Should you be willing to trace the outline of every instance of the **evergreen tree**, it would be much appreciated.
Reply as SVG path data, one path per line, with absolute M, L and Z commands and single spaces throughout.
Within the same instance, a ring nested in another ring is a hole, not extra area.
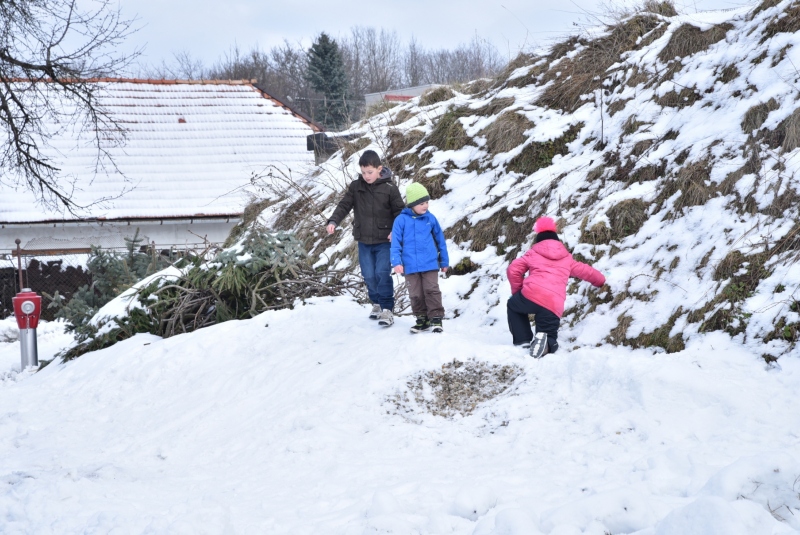
M 92 276 L 92 285 L 84 285 L 76 291 L 68 302 L 56 291 L 53 296 L 43 293 L 51 302 L 47 307 L 56 309 L 55 317 L 65 319 L 69 324 L 66 331 L 74 331 L 82 335 L 96 331 L 88 322 L 102 306 L 143 278 L 167 267 L 174 259 L 170 253 L 170 258 L 164 258 L 152 247 L 148 247 L 148 252 L 139 251 L 143 238 L 139 237 L 138 227 L 132 238 L 124 237 L 127 249 L 127 254 L 104 250 L 100 247 L 92 246 L 87 263 L 87 270 Z
M 317 38 L 308 51 L 308 65 L 306 77 L 313 89 L 322 95 L 322 100 L 318 106 L 314 106 L 315 113 L 313 117 L 329 128 L 340 129 L 348 123 L 348 113 L 346 99 L 348 91 L 348 81 L 342 54 L 336 41 L 323 32 Z

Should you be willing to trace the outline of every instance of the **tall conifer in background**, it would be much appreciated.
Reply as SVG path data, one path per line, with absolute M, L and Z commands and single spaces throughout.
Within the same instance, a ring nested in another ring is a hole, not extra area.
M 317 38 L 308 51 L 308 66 L 306 76 L 313 89 L 321 94 L 322 100 L 313 106 L 314 114 L 314 119 L 324 124 L 329 129 L 341 129 L 349 122 L 346 99 L 348 91 L 348 80 L 341 52 L 336 41 L 323 32 Z

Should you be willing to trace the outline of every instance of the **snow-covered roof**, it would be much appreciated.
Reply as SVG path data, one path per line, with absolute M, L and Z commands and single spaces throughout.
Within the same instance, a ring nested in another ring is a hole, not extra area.
M 96 170 L 98 148 L 68 131 L 57 134 L 46 153 L 56 164 L 66 183 L 75 182 L 74 202 L 85 207 L 100 199 L 111 199 L 91 206 L 81 217 L 104 219 L 202 217 L 240 214 L 247 199 L 246 193 L 253 172 L 263 172 L 273 165 L 285 171 L 299 172 L 314 164 L 313 154 L 306 149 L 306 136 L 316 131 L 314 125 L 247 81 L 213 81 L 105 80 L 100 83 L 99 102 L 125 130 L 125 140 L 120 146 L 107 148 L 114 165 Z M 41 206 L 33 194 L 22 186 L 12 189 L 7 175 L 0 186 L 0 223 L 16 223 L 71 220 L 77 216 Z

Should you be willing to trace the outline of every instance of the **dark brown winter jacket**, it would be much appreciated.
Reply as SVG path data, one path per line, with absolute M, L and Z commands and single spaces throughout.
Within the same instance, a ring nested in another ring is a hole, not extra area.
M 338 226 L 352 209 L 354 213 L 353 236 L 357 241 L 367 244 L 387 243 L 394 220 L 404 208 L 404 202 L 398 189 L 392 180 L 392 172 L 384 166 L 379 177 L 373 184 L 369 184 L 360 176 L 349 185 L 345 194 L 328 221 Z

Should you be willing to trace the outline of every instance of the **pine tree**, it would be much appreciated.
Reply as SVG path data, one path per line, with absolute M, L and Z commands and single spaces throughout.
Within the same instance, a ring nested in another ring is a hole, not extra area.
M 306 77 L 313 89 L 321 94 L 323 99 L 319 106 L 315 106 L 315 119 L 320 120 L 327 128 L 340 129 L 347 124 L 348 118 L 346 98 L 348 91 L 348 82 L 342 54 L 336 41 L 323 32 L 319 36 L 308 51 L 308 65 Z
M 147 252 L 139 252 L 140 244 L 145 239 L 139 236 L 140 231 L 138 227 L 132 238 L 124 237 L 128 254 L 105 250 L 100 247 L 92 246 L 87 263 L 87 271 L 92 275 L 92 283 L 81 287 L 72 296 L 68 302 L 56 291 L 52 296 L 44 294 L 51 302 L 47 307 L 56 309 L 55 317 L 67 320 L 68 324 L 67 331 L 73 330 L 79 334 L 93 333 L 96 329 L 88 322 L 102 306 L 143 278 L 170 265 L 174 259 L 170 253 L 170 258 L 164 258 L 151 246 Z

